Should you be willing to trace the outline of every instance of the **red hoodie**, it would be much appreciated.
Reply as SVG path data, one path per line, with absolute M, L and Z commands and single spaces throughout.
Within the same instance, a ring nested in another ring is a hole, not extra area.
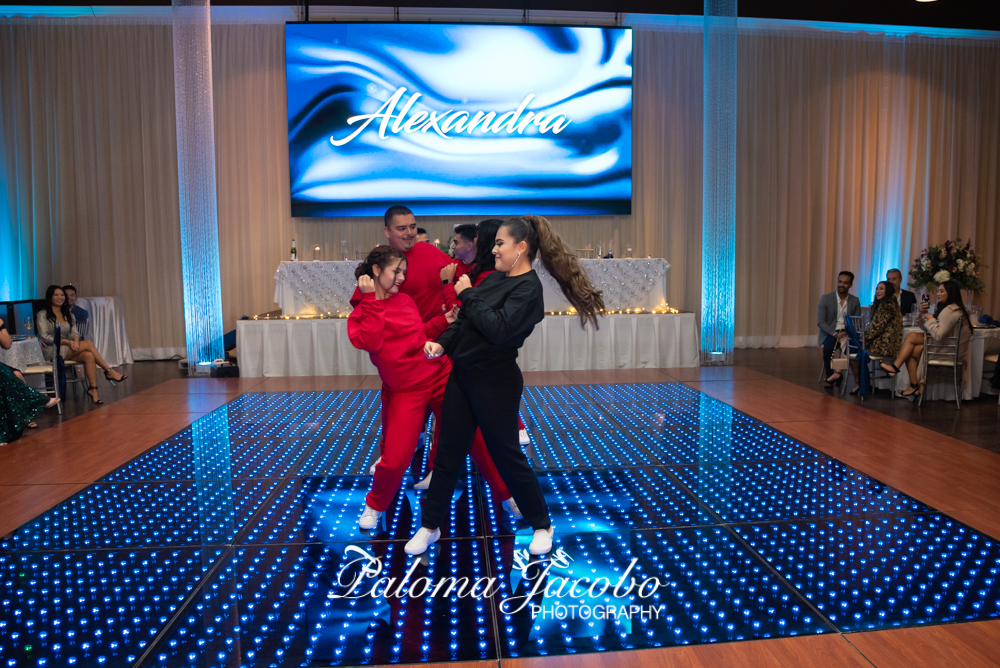
M 400 293 L 407 295 L 415 302 L 421 318 L 425 322 L 442 314 L 444 301 L 442 296 L 440 270 L 455 261 L 432 244 L 424 242 L 417 242 L 412 250 L 403 253 L 407 260 L 406 280 L 400 288 Z M 361 299 L 360 289 L 356 289 L 349 303 L 356 308 Z
M 374 292 L 360 294 L 359 302 L 349 316 L 347 326 L 349 338 L 356 348 L 369 352 L 372 363 L 376 366 L 383 383 L 391 391 L 405 390 L 425 383 L 445 366 L 450 367 L 450 361 L 446 356 L 429 361 L 424 355 L 423 348 L 425 342 L 436 339 L 436 327 L 431 323 L 423 323 L 414 300 L 407 295 L 400 293 L 381 300 L 376 299 Z

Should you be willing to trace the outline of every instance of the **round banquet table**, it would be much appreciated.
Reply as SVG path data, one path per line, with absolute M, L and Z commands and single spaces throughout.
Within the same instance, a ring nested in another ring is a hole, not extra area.
M 86 338 L 92 341 L 100 354 L 111 367 L 134 363 L 129 343 L 121 298 L 110 296 L 102 297 L 79 297 L 75 304 L 89 312 L 89 323 Z
M 36 336 L 28 337 L 13 337 L 11 349 L 0 349 L 0 362 L 23 372 L 29 366 L 46 364 L 40 344 Z

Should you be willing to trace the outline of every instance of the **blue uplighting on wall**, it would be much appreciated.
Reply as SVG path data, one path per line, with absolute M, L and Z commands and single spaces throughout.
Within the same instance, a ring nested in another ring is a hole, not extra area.
M 6 172 L 6 166 L 2 163 L 5 159 L 5 150 L 2 137 L 0 140 L 0 265 L 3 269 L 0 279 L 0 300 L 4 301 L 30 298 L 34 292 L 34 285 L 28 267 L 26 254 L 28 250 L 20 237 L 20 227 L 16 217 L 12 216 L 7 190 L 7 185 L 2 178 Z M 0 125 L 2 125 L 2 113 L 0 113 Z
M 735 227 L 736 193 L 737 51 L 737 0 L 705 0 L 704 35 L 703 174 L 701 357 L 702 364 L 731 364 L 733 356 L 735 315 Z

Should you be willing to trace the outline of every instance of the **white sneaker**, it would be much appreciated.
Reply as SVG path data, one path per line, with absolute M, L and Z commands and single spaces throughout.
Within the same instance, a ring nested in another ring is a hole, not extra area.
M 369 475 L 374 475 L 376 467 L 381 460 L 380 456 L 371 466 L 369 470 Z
M 428 489 L 432 478 L 433 471 L 430 471 L 424 479 L 414 485 L 413 489 L 424 490 Z
M 555 529 L 551 527 L 545 530 L 535 530 L 531 541 L 528 548 L 531 555 L 541 555 L 549 553 L 552 548 L 552 541 Z
M 523 516 L 518 507 L 514 499 L 512 497 L 502 502 L 503 508 L 517 519 L 523 519 Z
M 436 542 L 440 537 L 441 533 L 439 528 L 432 532 L 425 528 L 421 527 L 411 539 L 406 544 L 404 548 L 405 553 L 411 555 L 419 555 L 424 553 L 427 549 L 429 544 Z
M 362 530 L 370 530 L 377 527 L 383 513 L 372 508 L 366 504 L 365 508 L 358 522 L 359 526 Z
M 531 441 L 528 433 L 526 429 L 520 429 L 519 432 L 519 441 L 520 445 L 529 445 Z

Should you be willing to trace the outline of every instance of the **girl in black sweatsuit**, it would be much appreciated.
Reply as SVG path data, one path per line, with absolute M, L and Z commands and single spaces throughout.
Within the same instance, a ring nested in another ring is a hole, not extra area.
M 448 354 L 454 363 L 444 393 L 442 423 L 433 477 L 422 507 L 422 527 L 406 546 L 406 553 L 419 554 L 437 540 L 477 427 L 481 429 L 488 451 L 524 518 L 536 532 L 528 550 L 533 554 L 545 554 L 551 549 L 552 529 L 548 511 L 538 480 L 520 447 L 517 426 L 523 379 L 516 360 L 521 345 L 544 316 L 541 281 L 530 265 L 537 252 L 579 314 L 583 325 L 595 319 L 604 309 L 602 295 L 594 289 L 575 256 L 542 217 L 528 216 L 507 220 L 498 231 L 494 251 L 497 270 L 473 289 L 467 277 L 460 278 L 455 289 L 462 306 L 458 318 L 436 342 L 424 345 L 428 358 Z

